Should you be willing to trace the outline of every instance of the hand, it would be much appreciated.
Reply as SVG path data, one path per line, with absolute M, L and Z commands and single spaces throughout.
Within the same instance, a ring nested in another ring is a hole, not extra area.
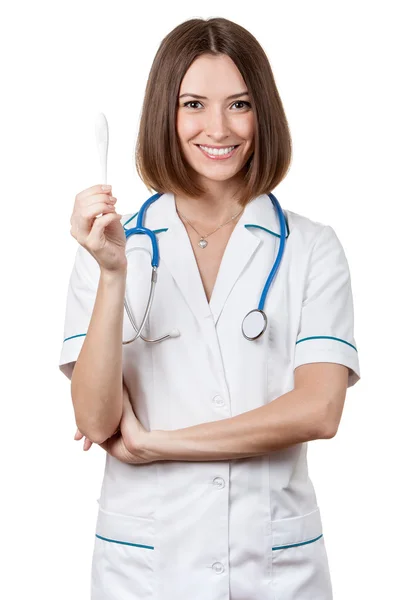
M 140 464 L 153 462 L 154 459 L 150 458 L 145 451 L 146 446 L 145 441 L 151 434 L 141 424 L 134 413 L 129 397 L 129 394 L 124 384 L 123 389 L 123 411 L 119 429 L 109 438 L 99 445 L 111 455 L 120 460 L 129 464 Z M 93 443 L 89 438 L 85 437 L 83 450 L 87 451 Z M 83 434 L 77 429 L 74 439 L 78 440 L 82 439 Z
M 84 452 L 85 451 L 89 450 L 93 443 L 89 438 L 85 437 L 83 448 Z M 79 429 L 77 429 L 75 434 L 74 439 L 78 441 L 84 437 L 82 433 Z
M 71 234 L 96 260 L 103 271 L 120 271 L 126 269 L 127 261 L 125 252 L 126 240 L 124 229 L 121 222 L 121 215 L 116 212 L 115 208 L 116 198 L 111 195 L 111 190 L 103 190 L 100 184 L 84 190 L 76 195 L 72 215 L 70 220 L 71 228 Z
M 119 430 L 104 442 L 100 446 L 113 456 L 129 464 L 141 464 L 153 462 L 144 450 L 145 446 L 145 438 L 151 434 L 141 425 L 134 412 L 130 400 L 128 391 L 123 384 L 123 410 Z

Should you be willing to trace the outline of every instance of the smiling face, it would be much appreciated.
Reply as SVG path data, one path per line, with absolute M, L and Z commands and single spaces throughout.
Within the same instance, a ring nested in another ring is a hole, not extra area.
M 199 183 L 209 187 L 218 182 L 234 181 L 242 178 L 240 173 L 253 152 L 254 126 L 254 114 L 251 106 L 247 88 L 242 76 L 231 58 L 226 55 L 202 55 L 193 62 L 185 74 L 179 90 L 177 117 L 177 132 L 184 157 L 195 173 Z M 222 155 L 215 148 L 231 148 L 237 146 L 234 150 Z M 214 146 L 213 154 L 206 153 Z

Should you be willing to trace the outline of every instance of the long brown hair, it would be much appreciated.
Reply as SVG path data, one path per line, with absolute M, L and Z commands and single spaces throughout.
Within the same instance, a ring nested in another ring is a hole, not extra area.
M 229 56 L 237 66 L 247 86 L 255 119 L 254 151 L 245 166 L 244 185 L 241 191 L 240 203 L 243 207 L 250 200 L 264 193 L 268 194 L 284 179 L 290 166 L 292 149 L 290 132 L 282 104 L 268 59 L 262 47 L 253 35 L 240 25 L 224 18 L 195 19 L 185 21 L 172 30 L 162 41 L 153 61 L 146 87 L 135 151 L 135 162 L 138 173 L 148 190 L 163 193 L 170 192 L 195 198 L 200 197 L 206 192 L 190 178 L 187 166 L 183 159 L 176 127 L 176 120 L 180 85 L 186 72 L 194 60 L 204 54 L 217 56 L 223 54 Z

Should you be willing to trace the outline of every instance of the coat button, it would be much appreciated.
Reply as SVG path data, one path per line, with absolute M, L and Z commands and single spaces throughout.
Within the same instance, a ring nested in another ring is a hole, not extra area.
M 224 571 L 224 567 L 221 562 L 217 562 L 212 565 L 213 570 L 217 573 L 222 573 Z
M 215 397 L 214 395 L 213 402 L 218 406 L 223 406 L 225 404 L 223 399 L 222 399 L 220 395 L 216 395 Z
M 220 489 L 224 487 L 225 487 L 225 483 L 223 479 L 220 477 L 215 477 L 213 480 L 213 484 Z

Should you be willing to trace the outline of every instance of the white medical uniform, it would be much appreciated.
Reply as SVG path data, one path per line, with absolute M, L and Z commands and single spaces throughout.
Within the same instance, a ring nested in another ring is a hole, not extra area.
M 269 323 L 265 334 L 255 341 L 245 340 L 241 330 L 243 317 L 258 305 L 260 295 L 279 248 L 279 220 L 269 196 L 263 194 L 248 203 L 227 244 L 210 303 L 208 303 L 187 232 L 176 212 L 174 195 L 166 192 L 148 208 L 145 226 L 157 232 L 160 254 L 158 281 L 150 319 L 143 332 L 147 337 L 158 337 L 177 328 L 181 336 L 152 345 L 140 339 L 123 347 L 123 375 L 137 416 L 146 429 L 172 430 L 224 419 L 261 407 L 294 388 L 294 368 L 305 363 L 332 362 L 349 367 L 349 388 L 360 379 L 359 361 L 353 331 L 353 301 L 348 264 L 341 243 L 332 228 L 287 210 L 287 238 L 283 259 L 269 292 L 265 307 Z M 127 465 L 106 454 L 105 471 L 98 506 L 92 567 L 92 600 L 331 600 L 332 588 L 318 502 L 307 469 L 307 442 L 257 457 L 218 461 L 162 461 L 141 465 Z M 88 329 L 99 278 L 99 265 L 86 250 L 79 246 L 68 292 L 64 339 L 59 368 L 70 378 Z M 150 239 L 143 235 L 134 235 L 127 240 L 128 261 L 127 294 L 137 322 L 143 314 L 150 286 Z M 125 312 L 123 329 L 124 341 L 133 337 L 134 331 Z M 128 229 L 136 225 L 136 215 L 126 215 L 121 221 Z

